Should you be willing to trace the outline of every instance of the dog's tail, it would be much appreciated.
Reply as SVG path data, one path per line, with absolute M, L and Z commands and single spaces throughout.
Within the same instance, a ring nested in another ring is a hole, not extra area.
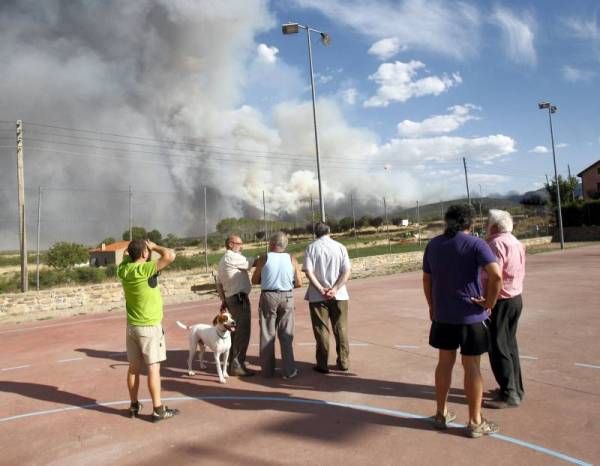
M 179 327 L 184 329 L 189 330 L 189 326 L 187 326 L 181 322 L 180 321 L 176 321 L 176 323 Z

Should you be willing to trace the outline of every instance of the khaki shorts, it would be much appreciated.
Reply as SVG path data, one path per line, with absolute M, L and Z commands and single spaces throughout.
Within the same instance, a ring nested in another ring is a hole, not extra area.
M 160 324 L 153 326 L 138 326 L 128 325 L 126 331 L 126 345 L 128 360 L 131 365 L 135 367 L 139 367 L 144 363 L 148 365 L 161 362 L 166 360 L 166 344 L 164 332 L 161 325 Z

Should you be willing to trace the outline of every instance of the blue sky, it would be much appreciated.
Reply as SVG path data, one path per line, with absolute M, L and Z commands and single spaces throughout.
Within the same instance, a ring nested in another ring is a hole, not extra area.
M 548 99 L 560 108 L 553 118 L 559 172 L 566 175 L 568 163 L 574 174 L 600 158 L 600 118 L 595 103 L 599 102 L 597 91 L 600 75 L 600 6 L 596 1 L 545 1 L 463 2 L 297 0 L 272 3 L 271 9 L 278 24 L 268 31 L 255 37 L 275 68 L 294 77 L 282 91 L 279 80 L 265 80 L 261 93 L 248 98 L 248 102 L 268 111 L 281 98 L 309 99 L 305 34 L 282 36 L 279 24 L 290 20 L 329 32 L 332 44 L 325 48 L 313 36 L 313 52 L 318 98 L 335 99 L 349 125 L 367 129 L 376 135 L 380 160 L 394 172 L 409 171 L 428 184 L 436 183 L 422 172 L 444 174 L 442 191 L 450 195 L 463 190 L 461 157 L 465 156 L 472 176 L 472 190 L 487 193 L 537 189 L 553 171 L 547 112 L 538 111 L 537 102 Z M 416 170 L 406 164 L 425 165 L 424 169 Z M 290 85 L 304 85 L 303 89 L 290 89 Z M 456 154 L 435 155 L 438 150 Z
M 0 1 L 0 59 L 4 65 L 0 71 L 0 244 L 16 244 L 16 185 L 14 154 L 14 121 L 25 121 L 25 176 L 30 222 L 35 223 L 35 195 L 44 186 L 47 240 L 111 236 L 128 224 L 128 186 L 135 192 L 134 215 L 139 223 L 183 235 L 198 234 L 198 211 L 205 185 L 215 194 L 208 214 L 211 226 L 222 218 L 262 212 L 263 191 L 270 215 L 304 213 L 311 198 L 317 199 L 314 138 L 305 34 L 283 36 L 280 24 L 292 20 L 330 33 L 332 44 L 325 48 L 314 35 L 313 43 L 325 207 L 348 216 L 351 194 L 363 212 L 381 212 L 384 195 L 391 209 L 465 196 L 462 156 L 468 163 L 471 193 L 484 195 L 538 189 L 553 172 L 547 113 L 537 110 L 539 100 L 549 100 L 560 108 L 554 119 L 559 172 L 566 175 L 568 163 L 574 175 L 600 158 L 600 123 L 597 88 L 600 81 L 600 3 L 596 0 L 493 1 L 391 0 L 147 0 L 131 2 L 116 0 Z M 66 226 L 76 224 L 73 234 Z

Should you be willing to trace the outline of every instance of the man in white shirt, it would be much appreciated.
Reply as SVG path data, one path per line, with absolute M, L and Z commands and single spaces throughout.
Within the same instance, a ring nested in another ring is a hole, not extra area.
M 329 236 L 330 228 L 327 224 L 320 222 L 315 225 L 315 234 L 317 238 L 306 248 L 304 257 L 303 270 L 309 280 L 309 285 L 305 298 L 309 303 L 312 325 L 316 343 L 316 366 L 312 369 L 324 374 L 329 372 L 328 364 L 329 342 L 330 336 L 329 321 L 331 321 L 331 327 L 336 343 L 337 361 L 337 368 L 342 371 L 349 371 L 349 347 L 347 326 L 348 304 L 349 296 L 345 285 L 351 274 L 351 265 L 346 247 Z
M 245 367 L 246 354 L 250 339 L 251 325 L 251 310 L 248 295 L 251 289 L 251 285 L 248 273 L 254 264 L 254 259 L 249 259 L 241 254 L 243 243 L 240 237 L 235 235 L 229 235 L 225 242 L 226 252 L 219 262 L 217 280 L 217 289 L 222 301 L 221 310 L 228 309 L 236 323 L 236 331 L 232 333 L 232 343 L 229 358 L 229 374 L 237 376 L 252 376 L 255 372 Z

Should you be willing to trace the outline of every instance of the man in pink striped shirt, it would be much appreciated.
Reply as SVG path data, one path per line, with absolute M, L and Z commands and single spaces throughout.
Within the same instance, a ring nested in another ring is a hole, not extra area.
M 496 304 L 492 310 L 490 327 L 491 347 L 489 353 L 490 363 L 499 388 L 494 399 L 483 404 L 488 408 L 499 409 L 514 407 L 519 405 L 524 396 L 523 384 L 519 358 L 518 346 L 516 337 L 518 322 L 522 309 L 522 294 L 525 271 L 525 249 L 521 242 L 512 234 L 513 222 L 511 215 L 505 211 L 492 209 L 488 213 L 487 242 L 496 256 L 502 275 L 503 285 Z

